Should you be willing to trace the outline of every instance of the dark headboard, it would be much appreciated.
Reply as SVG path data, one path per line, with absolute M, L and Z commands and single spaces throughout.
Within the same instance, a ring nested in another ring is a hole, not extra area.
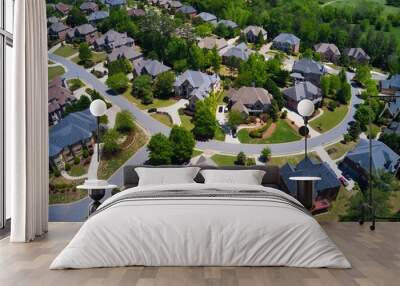
M 267 171 L 262 181 L 262 185 L 276 188 L 281 189 L 280 175 L 278 166 L 263 166 L 259 165 L 253 166 L 223 166 L 219 167 L 209 166 L 202 166 L 198 165 L 189 167 L 198 167 L 202 169 L 209 169 L 232 170 L 262 170 Z M 123 186 L 124 189 L 134 187 L 138 185 L 139 178 L 135 170 L 136 167 L 157 168 L 184 168 L 188 166 L 176 165 L 155 166 L 141 165 L 128 165 L 124 167 Z M 204 183 L 204 179 L 199 172 L 195 180 L 196 182 L 200 183 Z

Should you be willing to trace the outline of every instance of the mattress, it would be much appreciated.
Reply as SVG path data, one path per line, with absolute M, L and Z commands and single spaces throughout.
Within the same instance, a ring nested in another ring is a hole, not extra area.
M 132 266 L 136 265 L 151 266 L 273 266 L 351 268 L 350 263 L 317 222 L 297 200 L 279 190 L 262 186 L 231 184 L 192 184 L 135 187 L 119 193 L 106 200 L 84 224 L 72 240 L 51 264 L 50 269 Z

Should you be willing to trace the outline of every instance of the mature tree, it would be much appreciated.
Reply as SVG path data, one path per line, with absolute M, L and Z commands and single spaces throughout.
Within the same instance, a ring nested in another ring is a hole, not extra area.
M 210 64 L 213 69 L 214 72 L 219 72 L 221 66 L 222 58 L 218 53 L 217 49 L 214 47 L 210 52 L 209 50 L 207 57 L 208 55 L 208 60 Z
M 380 136 L 379 141 L 383 142 L 384 143 L 388 146 L 395 152 L 398 154 L 400 154 L 400 135 L 395 133 L 389 133 L 385 132 Z
M 194 117 L 193 119 L 194 127 L 192 131 L 196 139 L 205 141 L 214 137 L 215 132 L 217 128 L 217 123 L 215 115 L 205 103 L 204 101 L 197 101 L 196 105 Z
M 147 148 L 149 152 L 149 163 L 152 165 L 167 165 L 171 164 L 171 160 L 173 155 L 173 148 L 171 144 L 171 143 L 166 136 L 160 133 L 153 135 L 147 146 Z
M 238 77 L 236 81 L 237 85 L 242 86 L 249 86 L 254 85 L 258 87 L 263 87 L 268 77 L 267 70 L 267 63 L 262 55 L 257 53 L 253 53 L 246 62 L 242 62 L 239 69 L 239 73 Z
M 191 68 L 195 70 L 205 70 L 206 66 L 208 65 L 206 55 L 205 57 L 205 52 L 200 48 L 196 45 L 194 44 L 189 48 L 188 59 L 188 63 Z
M 82 63 L 85 64 L 91 61 L 92 57 L 92 52 L 89 46 L 86 42 L 84 42 L 79 45 L 79 58 Z
M 103 143 L 103 147 L 102 149 L 105 155 L 112 155 L 120 151 L 120 147 L 121 148 L 118 143 L 119 136 L 120 136 L 118 132 L 114 129 L 108 129 L 104 135 L 102 136 L 101 140 Z
M 109 63 L 108 64 L 108 71 L 109 75 L 112 75 L 118 73 L 122 73 L 127 74 L 131 72 L 132 72 L 132 65 L 130 61 L 125 58 L 120 58 L 116 60 Z
M 111 9 L 109 17 L 103 20 L 98 26 L 99 30 L 103 33 L 107 32 L 108 30 L 113 29 L 119 32 L 125 32 L 131 37 L 136 38 L 139 34 L 139 27 L 129 16 L 126 9 Z
M 86 17 L 77 7 L 73 7 L 69 13 L 67 18 L 66 20 L 66 24 L 69 26 L 73 27 L 81 25 L 87 23 L 88 21 Z
M 361 66 L 359 66 L 356 71 L 356 73 L 354 79 L 354 80 L 358 82 L 364 86 L 366 86 L 367 82 L 369 81 L 371 77 L 370 70 L 369 66 L 365 65 Z
M 156 81 L 155 79 L 154 90 L 155 96 L 161 98 L 167 98 L 171 96 L 173 89 L 173 85 L 175 81 L 175 74 L 171 71 L 167 71 L 157 76 Z
M 174 37 L 173 37 L 168 40 L 168 43 L 165 49 L 165 58 L 168 64 L 173 65 L 177 61 L 188 58 L 187 57 L 188 51 L 189 50 L 187 42 L 182 38 Z
M 140 75 L 134 79 L 132 86 L 132 95 L 140 99 L 141 99 L 143 104 L 147 104 L 151 103 L 153 99 L 152 80 L 151 76 L 147 75 Z
M 117 93 L 121 93 L 125 91 L 128 87 L 129 83 L 129 79 L 127 77 L 124 73 L 117 73 L 108 77 L 106 81 L 107 86 L 111 89 Z
M 135 127 L 134 118 L 131 112 L 127 110 L 123 110 L 123 111 L 117 113 L 115 121 L 115 129 L 119 132 L 124 133 L 128 133 L 132 131 Z
M 245 122 L 245 116 L 240 112 L 235 110 L 231 110 L 228 114 L 228 123 L 231 129 L 235 132 L 236 132 L 237 127 Z
M 349 123 L 348 133 L 351 137 L 352 140 L 357 140 L 359 136 L 362 132 L 361 126 L 359 121 L 353 121 Z
M 349 100 L 350 100 L 352 95 L 351 94 L 351 85 L 346 82 L 347 83 L 342 83 L 342 84 L 341 88 L 337 91 L 336 98 L 339 102 L 343 104 L 347 104 Z
M 205 37 L 209 36 L 213 33 L 213 29 L 214 29 L 213 25 L 209 23 L 203 23 L 201 24 L 196 26 L 194 30 L 196 35 L 198 35 L 200 37 Z
M 88 109 L 91 103 L 91 101 L 89 97 L 85 95 L 82 95 L 79 99 L 79 100 L 73 103 L 66 106 L 66 108 L 65 113 L 68 114 L 70 113 L 82 111 Z
M 188 163 L 191 158 L 196 141 L 195 140 L 191 132 L 187 130 L 183 127 L 178 126 L 174 126 L 171 130 L 169 137 L 169 140 L 172 146 L 173 152 L 172 159 L 172 163 L 177 164 L 181 164 Z
M 239 152 L 237 155 L 236 159 L 235 164 L 240 165 L 246 165 L 247 157 L 244 152 Z
M 271 93 L 274 99 L 278 105 L 279 110 L 283 108 L 284 106 L 284 100 L 282 92 L 273 80 L 269 78 L 267 78 L 265 84 L 265 88 L 269 91 L 267 92 Z
M 271 153 L 271 151 L 269 147 L 265 147 L 261 152 L 261 156 L 264 161 L 266 162 L 270 159 Z
M 278 120 L 279 116 L 279 107 L 277 101 L 273 99 L 271 102 L 271 105 L 269 109 L 268 113 L 273 122 L 276 122 Z

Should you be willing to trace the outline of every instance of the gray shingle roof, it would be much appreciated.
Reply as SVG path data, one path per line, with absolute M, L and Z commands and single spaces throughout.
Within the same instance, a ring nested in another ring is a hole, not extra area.
M 263 27 L 251 25 L 249 26 L 247 26 L 243 31 L 243 33 L 247 34 L 250 33 L 254 35 L 254 36 L 258 36 L 260 31 L 265 38 L 267 36 L 267 32 Z
M 361 48 L 347 48 L 346 50 L 345 48 L 345 53 L 348 57 L 353 58 L 359 60 L 369 60 L 370 58 L 365 51 Z
M 132 47 L 125 46 L 121 46 L 121 47 L 113 49 L 113 50 L 107 57 L 108 61 L 112 62 L 122 57 L 129 60 L 134 60 L 139 58 L 143 55 L 141 53 L 137 51 Z
M 212 22 L 217 21 L 217 17 L 214 15 L 210 13 L 204 12 L 202 12 L 198 14 L 197 17 L 201 18 L 203 21 L 208 22 Z
M 318 62 L 311 59 L 305 58 L 298 60 L 294 63 L 292 71 L 297 73 L 306 74 L 311 74 L 322 75 L 326 72 L 324 66 L 322 65 Z
M 395 74 L 397 75 L 392 75 L 389 79 L 380 81 L 380 84 L 381 88 L 388 89 L 392 89 L 399 90 L 400 92 L 400 74 Z
M 217 50 L 220 50 L 228 46 L 228 44 L 226 40 L 222 38 L 218 38 L 214 36 L 209 36 L 211 37 L 206 37 L 199 40 L 198 45 L 201 48 L 209 49 L 213 49 L 215 46 Z
M 61 22 L 57 22 L 55 23 L 54 23 L 50 26 L 49 31 L 56 33 L 58 33 L 69 29 L 70 28 Z
M 268 91 L 263 88 L 249 87 L 242 87 L 237 90 L 229 90 L 229 97 L 232 103 L 232 109 L 235 110 L 248 113 L 249 109 L 257 103 L 263 105 L 267 105 L 271 104 L 272 96 L 268 92 Z
M 317 53 L 321 53 L 324 54 L 328 52 L 329 52 L 335 55 L 340 56 L 341 54 L 338 48 L 335 44 L 325 43 L 319 43 L 314 46 L 314 48 Z
M 130 46 L 128 45 L 132 46 L 134 43 L 134 39 L 131 39 L 133 38 L 127 36 L 127 33 L 120 33 L 114 30 L 109 30 L 109 31 L 101 36 L 95 40 L 95 44 L 99 46 L 107 45 L 111 48 L 116 47 L 120 47 L 125 45 Z
M 71 114 L 67 116 L 56 125 L 49 130 L 49 155 L 54 156 L 58 154 L 66 147 L 73 145 L 82 141 L 90 138 L 95 131 L 97 126 L 96 119 L 93 115 L 91 115 L 89 110 L 84 110 L 86 111 L 76 112 Z
M 145 73 L 151 75 L 152 77 L 156 77 L 158 75 L 162 73 L 170 70 L 171 68 L 156 60 L 149 59 L 145 60 L 146 59 L 142 59 L 135 62 L 134 63 L 134 68 L 137 74 L 141 74 Z
M 372 154 L 371 152 L 372 160 L 372 166 L 373 172 L 380 170 L 382 170 L 393 173 L 396 171 L 396 166 L 400 159 L 400 156 L 397 154 L 390 148 L 382 142 L 376 140 L 372 140 Z M 346 158 L 352 161 L 357 164 L 367 172 L 368 172 L 369 168 L 369 140 L 361 139 L 357 146 L 351 151 L 347 153 Z
M 93 33 L 97 31 L 97 28 L 96 28 L 90 24 L 85 24 L 78 26 L 74 28 L 70 31 L 69 30 L 68 34 L 72 39 L 75 35 L 76 37 L 76 33 L 83 36 Z
M 203 156 L 205 155 L 201 155 L 193 160 L 192 159 L 189 165 L 193 165 L 208 166 L 214 166 L 216 167 L 217 165 L 211 158 L 207 157 Z
M 384 129 L 384 133 L 395 133 L 399 135 L 400 135 L 400 122 L 392 121 L 388 127 Z
M 177 11 L 184 14 L 190 14 L 197 13 L 197 11 L 193 6 L 187 5 L 183 5 L 185 6 L 180 7 Z
M 126 5 L 127 1 L 125 0 L 102 0 L 101 2 L 104 4 L 106 4 L 110 6 L 115 6 Z
M 47 17 L 47 22 L 51 24 L 52 24 L 56 23 L 60 21 L 57 17 L 53 16 L 52 16 L 48 18 Z
M 211 92 L 212 88 L 216 83 L 220 81 L 219 75 L 215 74 L 210 75 L 200 72 L 201 71 L 186 70 L 183 74 L 179 75 L 176 79 L 174 86 L 177 87 L 181 86 L 183 83 L 188 82 L 193 88 L 192 96 L 196 96 L 201 99 L 207 96 Z
M 87 10 L 94 10 L 98 8 L 98 5 L 94 2 L 83 2 L 80 6 L 80 10 L 84 11 Z
M 289 192 L 292 194 L 296 194 L 297 190 L 297 185 L 295 181 L 289 180 L 290 177 L 295 176 L 313 176 L 320 177 L 323 179 L 315 182 L 315 191 L 318 193 L 327 189 L 336 188 L 340 188 L 340 183 L 333 170 L 329 166 L 326 162 L 320 163 L 313 160 L 309 158 L 305 158 L 299 163 L 295 166 L 288 163 L 281 167 L 280 171 L 282 179 L 288 188 Z
M 247 61 L 249 57 L 253 52 L 252 50 L 248 49 L 246 44 L 245 43 L 241 43 L 236 46 L 230 48 L 222 55 L 225 57 L 235 57 L 240 59 L 244 61 Z
M 283 90 L 283 94 L 287 97 L 297 102 L 301 101 L 303 99 L 309 99 L 315 103 L 318 101 L 322 100 L 322 97 L 321 90 L 309 81 L 304 81 L 306 82 L 301 82 L 292 87 Z
M 218 23 L 218 25 L 222 25 L 233 29 L 236 29 L 238 26 L 234 21 L 230 20 L 220 20 Z
M 92 13 L 88 16 L 88 21 L 97 21 L 102 20 L 109 17 L 109 12 L 107 11 L 96 11 Z
M 279 42 L 288 43 L 292 45 L 296 45 L 300 43 L 300 39 L 294 35 L 289 33 L 282 33 L 275 37 L 273 41 L 274 42 Z

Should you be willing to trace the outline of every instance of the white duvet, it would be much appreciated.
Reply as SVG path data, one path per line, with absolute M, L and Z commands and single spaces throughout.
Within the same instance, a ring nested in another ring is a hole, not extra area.
M 233 197 L 219 198 L 208 197 L 156 198 L 133 200 L 120 200 L 137 192 L 178 190 L 205 191 L 210 188 L 219 191 L 262 190 L 279 196 L 286 200 L 299 203 L 294 199 L 280 190 L 251 185 L 213 184 L 184 184 L 176 185 L 137 187 L 126 190 L 106 200 L 100 207 L 100 211 L 87 220 L 73 239 L 51 264 L 50 269 L 108 267 L 135 265 L 156 266 L 277 266 L 351 268 L 350 264 L 341 252 L 327 235 L 314 218 L 294 206 L 277 201 L 254 198 L 237 198 Z

